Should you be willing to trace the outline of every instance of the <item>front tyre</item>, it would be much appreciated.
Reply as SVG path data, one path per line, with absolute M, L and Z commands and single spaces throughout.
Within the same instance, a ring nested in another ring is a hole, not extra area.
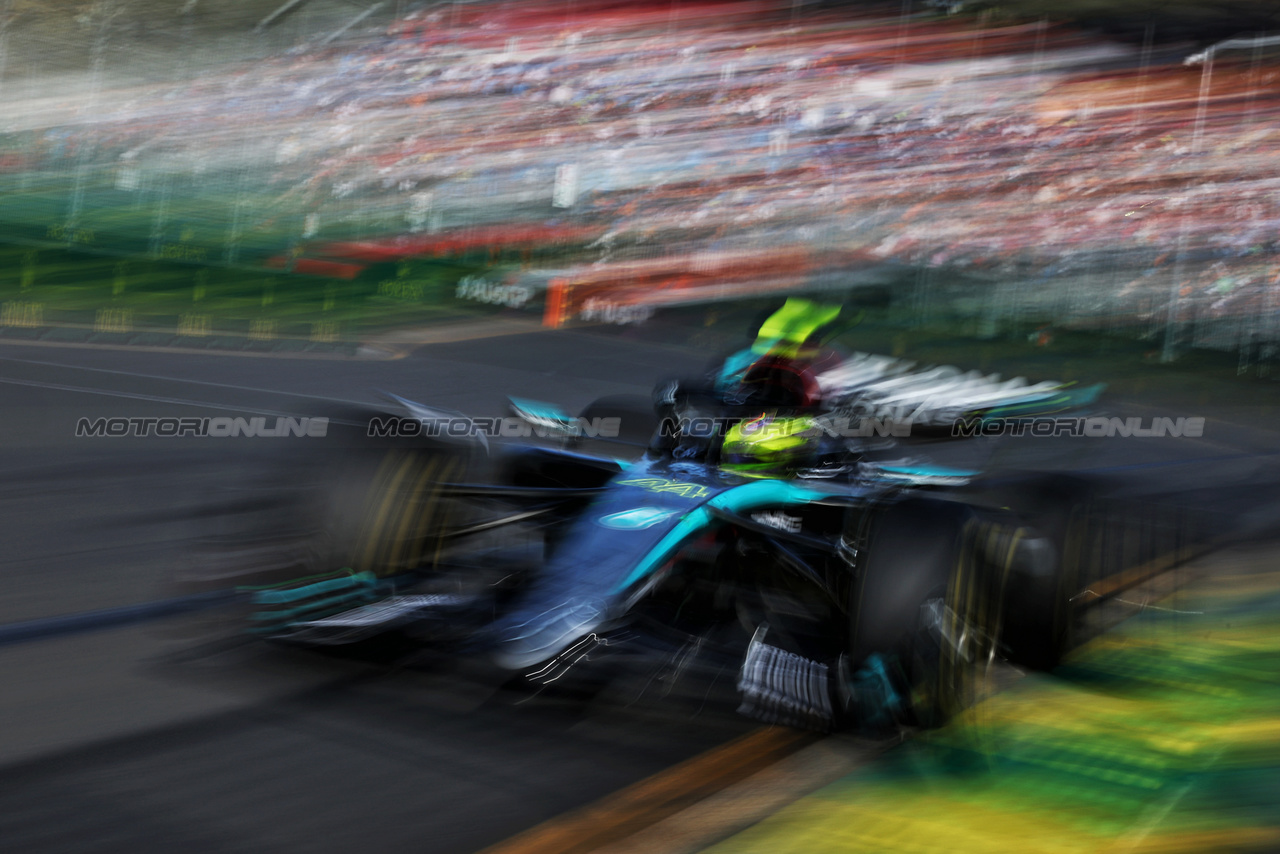
M 913 500 L 881 510 L 865 522 L 867 534 L 849 593 L 849 643 L 840 686 L 850 724 L 882 730 L 891 726 L 938 726 L 985 695 L 997 657 L 1003 610 L 1003 593 L 1018 535 L 1017 530 L 1001 521 L 985 519 L 968 506 L 938 501 Z

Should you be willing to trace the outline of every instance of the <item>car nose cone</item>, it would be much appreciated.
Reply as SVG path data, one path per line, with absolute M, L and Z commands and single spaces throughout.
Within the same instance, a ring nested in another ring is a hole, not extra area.
M 574 642 L 595 630 L 603 620 L 605 609 L 601 603 L 584 599 L 574 599 L 535 614 L 514 614 L 499 628 L 497 644 L 492 656 L 498 665 L 509 670 L 526 669 L 552 658 Z

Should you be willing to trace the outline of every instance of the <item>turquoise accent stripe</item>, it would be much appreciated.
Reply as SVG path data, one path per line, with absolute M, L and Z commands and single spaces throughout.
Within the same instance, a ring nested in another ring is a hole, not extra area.
M 751 349 L 745 349 L 731 355 L 725 359 L 717 380 L 718 385 L 723 386 L 731 381 L 756 361 L 758 354 Z
M 330 576 L 322 580 L 292 588 L 257 589 L 253 591 L 252 600 L 256 605 L 267 606 L 249 616 L 254 625 L 249 630 L 255 633 L 271 632 L 303 619 L 315 619 L 367 604 L 385 595 L 384 584 L 372 573 L 366 571 L 339 576 Z M 284 605 L 293 607 L 270 608 L 274 605 Z
M 509 401 L 519 410 L 532 416 L 558 422 L 569 420 L 570 416 L 555 404 L 515 397 L 508 397 Z
M 315 617 L 319 611 L 328 611 L 332 612 L 361 604 L 365 604 L 377 598 L 378 594 L 371 588 L 352 591 L 318 600 L 284 610 L 260 612 L 252 614 L 251 619 L 255 621 L 273 621 L 277 623 L 287 623 L 305 615 Z
M 253 593 L 252 601 L 257 604 L 283 604 L 333 591 L 358 587 L 366 588 L 375 585 L 378 579 L 370 572 L 361 572 L 329 579 L 291 589 L 258 590 Z
M 879 466 L 880 471 L 908 475 L 924 477 L 976 477 L 980 472 L 929 466 Z
M 1005 417 L 1018 410 L 1031 409 L 1047 416 L 1052 411 L 1060 411 L 1064 408 L 1073 408 L 1095 402 L 1106 388 L 1105 382 L 1075 389 L 1059 389 L 1059 396 L 1048 399 L 1034 397 L 1001 405 L 986 411 L 983 416 L 984 419 Z M 1058 406 L 1057 410 L 1047 410 L 1051 406 Z
M 615 594 L 623 592 L 652 573 L 689 537 L 710 525 L 714 517 L 708 507 L 736 513 L 742 513 L 759 507 L 780 504 L 804 504 L 830 497 L 828 493 L 801 487 L 786 481 L 769 479 L 753 481 L 720 493 L 702 505 L 688 512 L 644 557 L 614 590 Z

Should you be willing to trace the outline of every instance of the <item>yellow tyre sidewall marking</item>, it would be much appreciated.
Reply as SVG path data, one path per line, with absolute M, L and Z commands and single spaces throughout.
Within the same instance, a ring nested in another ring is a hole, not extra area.
M 376 561 L 378 550 L 382 542 L 381 533 L 385 527 L 388 514 L 392 512 L 396 504 L 398 486 L 412 467 L 415 457 L 404 452 L 388 452 L 367 492 L 367 506 L 377 505 L 377 510 L 366 514 L 366 519 L 370 519 L 372 523 L 363 527 L 361 534 L 361 546 L 356 552 L 361 555 L 358 568 L 380 575 Z M 386 471 L 394 467 L 396 472 L 389 479 L 387 486 L 382 486 Z
M 958 638 L 965 632 L 965 648 L 973 651 L 969 661 L 961 660 L 960 651 L 946 642 L 941 650 L 937 689 L 940 709 L 948 717 L 959 713 L 983 698 L 981 682 L 989 675 L 991 660 L 1002 629 L 1005 591 L 1018 543 L 1027 536 L 1024 528 L 1011 529 L 996 523 L 971 520 L 962 529 L 956 567 L 947 591 L 947 628 L 951 637 Z
M 429 457 L 414 460 L 421 465 L 422 470 L 415 480 L 411 489 L 400 503 L 401 511 L 401 519 L 393 539 L 387 546 L 389 552 L 384 563 L 393 573 L 401 567 L 401 557 L 406 548 L 405 563 L 416 566 L 414 546 L 408 543 L 407 539 L 412 525 L 416 522 L 420 524 L 413 532 L 416 542 L 420 529 L 429 526 L 433 501 L 428 499 L 425 506 L 419 511 L 417 499 L 430 478 L 438 468 L 439 456 L 434 454 Z M 416 552 L 420 556 L 421 550 Z

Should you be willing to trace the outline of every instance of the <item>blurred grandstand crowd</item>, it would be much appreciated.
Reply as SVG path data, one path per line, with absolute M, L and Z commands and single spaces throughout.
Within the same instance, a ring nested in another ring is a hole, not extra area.
M 1186 52 L 1144 51 L 1043 22 L 1007 23 L 937 14 L 889 18 L 758 0 L 726 2 L 449 4 L 409 12 L 385 29 L 328 45 L 304 45 L 272 59 L 206 68 L 193 80 L 166 87 L 100 88 L 89 98 L 12 111 L 0 127 L 0 168 L 7 176 L 83 174 L 89 166 L 124 194 L 146 185 L 148 171 L 162 170 L 235 196 L 246 215 L 224 238 L 288 223 L 290 256 L 341 264 L 475 250 L 529 263 L 532 249 L 554 244 L 564 277 L 612 286 L 620 304 L 692 298 L 706 287 L 736 294 L 838 280 L 844 271 L 893 262 L 1015 279 L 1041 295 L 1072 280 L 1066 314 L 1164 316 L 1171 298 L 1179 315 L 1251 317 L 1251 334 L 1276 335 L 1280 273 L 1280 72 L 1274 52 L 1244 50 L 1218 56 L 1211 66 L 1182 64 Z

